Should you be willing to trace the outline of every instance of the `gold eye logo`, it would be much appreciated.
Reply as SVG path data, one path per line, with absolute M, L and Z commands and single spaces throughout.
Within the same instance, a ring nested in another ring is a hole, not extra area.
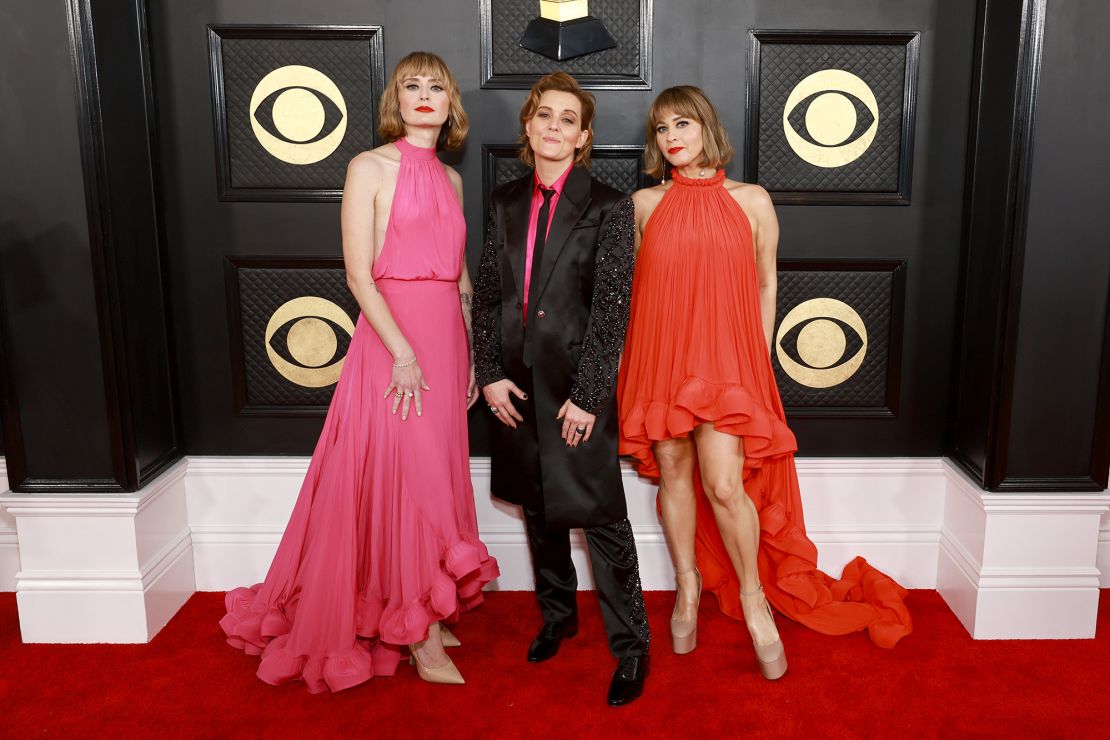
M 273 70 L 259 81 L 251 98 L 249 112 L 252 129 L 263 148 L 277 159 L 296 165 L 312 164 L 329 156 L 342 142 L 347 126 L 347 113 L 345 101 L 339 89 L 330 78 L 313 68 L 297 65 L 290 65 Z
M 799 384 L 813 388 L 827 388 L 843 383 L 858 371 L 863 362 L 867 347 L 867 332 L 863 321 L 857 312 L 844 302 L 830 298 L 815 298 L 799 304 L 786 314 L 778 329 L 775 346 L 776 355 L 783 370 Z
M 286 302 L 272 314 L 266 328 L 264 341 L 268 357 L 276 370 L 289 381 L 304 387 L 317 388 L 328 386 L 338 381 L 349 344 L 355 328 L 349 316 L 336 303 L 314 296 L 303 296 Z
M 829 69 L 811 74 L 796 85 L 788 97 L 783 111 L 783 126 L 787 141 L 796 154 L 808 163 L 822 168 L 833 168 L 843 166 L 857 159 L 870 147 L 876 135 L 879 121 L 878 105 L 872 90 L 861 78 L 845 70 Z

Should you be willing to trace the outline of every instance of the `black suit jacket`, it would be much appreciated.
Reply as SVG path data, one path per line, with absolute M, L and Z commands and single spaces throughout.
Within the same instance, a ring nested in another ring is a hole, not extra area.
M 476 372 L 481 387 L 507 377 L 532 395 L 524 421 L 515 431 L 497 422 L 492 443 L 492 493 L 502 499 L 544 510 L 548 525 L 560 527 L 590 527 L 612 523 L 627 516 L 617 451 L 618 427 L 615 400 L 616 377 L 628 319 L 634 261 L 633 243 L 634 213 L 631 201 L 623 194 L 592 179 L 584 168 L 572 169 L 557 204 L 536 279 L 530 287 L 528 322 L 523 317 L 524 266 L 534 174 L 498 187 L 492 192 L 486 242 L 475 283 L 474 322 Z M 567 399 L 598 417 L 590 440 L 573 448 L 566 446 L 556 414 Z

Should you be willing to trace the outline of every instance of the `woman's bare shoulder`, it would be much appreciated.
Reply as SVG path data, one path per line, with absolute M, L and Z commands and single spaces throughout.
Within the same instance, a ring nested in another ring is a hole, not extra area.
M 662 198 L 672 185 L 668 181 L 657 185 L 643 188 L 632 193 L 632 198 L 633 202 L 637 209 L 646 208 L 653 208 Z
M 748 212 L 759 212 L 764 211 L 768 208 L 773 208 L 773 204 L 770 196 L 764 188 L 758 184 L 748 183 L 726 179 L 723 184 L 732 197 Z
M 381 172 L 391 166 L 396 166 L 400 160 L 400 152 L 391 142 L 373 149 L 364 151 L 352 158 L 348 166 L 350 170 L 368 174 Z

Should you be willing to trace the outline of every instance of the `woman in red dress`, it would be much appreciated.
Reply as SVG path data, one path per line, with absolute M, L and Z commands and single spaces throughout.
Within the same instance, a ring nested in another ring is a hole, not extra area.
M 759 668 L 767 679 L 779 678 L 786 672 L 785 652 L 767 603 L 799 622 L 826 634 L 843 634 L 867 628 L 876 644 L 889 647 L 912 630 L 902 587 L 857 557 L 838 582 L 816 569 L 816 549 L 806 536 L 794 460 L 797 443 L 786 423 L 769 355 L 775 321 L 778 224 L 772 202 L 764 188 L 727 179 L 721 167 L 729 162 L 733 151 L 715 110 L 700 88 L 680 85 L 661 92 L 649 112 L 645 159 L 648 173 L 660 177 L 667 162 L 673 179 L 635 193 L 637 252 L 630 321 L 619 381 L 620 453 L 634 456 L 643 475 L 659 478 L 659 509 L 676 572 L 677 598 L 671 624 L 674 652 L 685 653 L 695 648 L 697 608 L 703 580 L 728 615 L 744 619 L 752 637 Z

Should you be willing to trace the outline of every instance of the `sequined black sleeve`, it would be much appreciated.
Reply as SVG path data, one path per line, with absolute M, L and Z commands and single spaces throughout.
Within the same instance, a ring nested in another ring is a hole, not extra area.
M 473 312 L 474 352 L 476 377 L 479 389 L 506 377 L 501 358 L 501 290 L 500 249 L 494 210 L 490 208 L 486 238 L 474 287 Z
M 570 394 L 570 400 L 585 411 L 596 414 L 602 410 L 614 392 L 622 348 L 629 319 L 634 262 L 634 209 L 631 199 L 625 198 L 613 207 L 604 230 L 596 257 L 594 271 L 595 276 L 590 319 L 584 340 L 574 384 Z

